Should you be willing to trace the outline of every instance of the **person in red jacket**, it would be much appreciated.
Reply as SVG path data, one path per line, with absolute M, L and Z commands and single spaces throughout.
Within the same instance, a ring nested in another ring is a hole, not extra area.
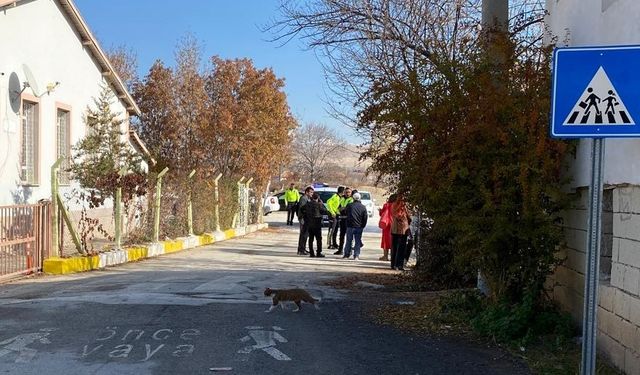
M 398 196 L 395 201 L 391 206 L 391 234 L 392 238 L 391 261 L 391 268 L 393 269 L 404 270 L 405 253 L 407 246 L 407 241 L 409 226 L 411 221 L 410 217 L 410 213 L 402 197 Z
M 389 253 L 392 247 L 391 224 L 391 205 L 395 202 L 397 195 L 393 194 L 389 196 L 387 201 L 379 211 L 380 218 L 378 226 L 382 229 L 381 247 L 383 250 L 383 256 L 378 259 L 384 261 L 389 261 Z

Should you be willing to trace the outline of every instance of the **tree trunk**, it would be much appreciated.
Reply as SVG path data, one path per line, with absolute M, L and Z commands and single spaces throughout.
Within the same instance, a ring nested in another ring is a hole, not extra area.
M 501 76 L 500 71 L 503 63 L 506 59 L 506 52 L 501 42 L 502 38 L 500 34 L 508 33 L 508 0 L 482 0 L 482 24 L 486 51 L 493 63 L 494 70 L 493 75 L 494 79 L 493 83 L 498 87 L 501 83 L 499 79 Z M 481 293 L 489 297 L 492 293 L 488 280 L 485 279 L 482 269 L 479 268 L 477 278 L 477 287 Z

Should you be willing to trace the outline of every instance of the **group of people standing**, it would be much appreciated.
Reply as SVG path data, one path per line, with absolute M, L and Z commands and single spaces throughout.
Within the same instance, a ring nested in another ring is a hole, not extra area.
M 293 184 L 284 192 L 288 210 L 287 225 L 292 225 L 296 214 L 300 223 L 300 230 L 297 254 L 313 257 L 326 257 L 322 252 L 322 235 L 323 215 L 329 218 L 328 249 L 335 249 L 334 255 L 340 255 L 344 258 L 351 258 L 353 253 L 353 259 L 358 260 L 362 246 L 362 233 L 367 224 L 368 215 L 366 208 L 361 202 L 361 195 L 355 190 L 341 186 L 333 196 L 328 199 L 325 206 L 312 186 L 306 187 L 304 192 L 301 196 Z M 315 252 L 313 242 L 315 241 L 316 247 Z M 308 242 L 308 252 L 306 248 Z
M 300 231 L 297 251 L 297 255 L 308 255 L 312 257 L 326 257 L 322 252 L 322 237 L 323 215 L 329 218 L 328 249 L 335 249 L 334 255 L 340 255 L 344 258 L 359 260 L 362 244 L 362 233 L 367 224 L 368 215 L 366 208 L 360 201 L 361 197 L 357 190 L 342 186 L 338 187 L 337 192 L 324 204 L 312 186 L 306 187 L 302 196 L 292 183 L 285 193 L 285 199 L 287 203 L 287 225 L 292 225 L 296 214 L 300 223 Z M 382 230 L 381 246 L 384 255 L 378 259 L 384 261 L 390 261 L 391 269 L 398 270 L 403 270 L 410 257 L 413 246 L 412 223 L 411 214 L 402 196 L 393 193 L 379 211 L 380 217 L 379 226 Z M 314 252 L 314 240 L 316 245 Z

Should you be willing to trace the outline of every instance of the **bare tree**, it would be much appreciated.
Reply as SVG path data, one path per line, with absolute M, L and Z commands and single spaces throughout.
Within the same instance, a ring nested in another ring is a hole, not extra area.
M 335 132 L 326 125 L 313 123 L 309 123 L 296 130 L 293 143 L 293 161 L 291 167 L 298 174 L 305 179 L 308 178 L 310 182 L 326 177 L 327 168 L 331 160 L 331 156 L 345 146 L 345 142 L 341 140 Z
M 284 43 L 296 37 L 301 39 L 322 56 L 331 90 L 340 100 L 329 103 L 331 113 L 353 127 L 358 121 L 352 114 L 355 106 L 356 112 L 367 105 L 366 94 L 377 84 L 408 79 L 416 76 L 424 86 L 442 76 L 455 83 L 460 72 L 456 71 L 456 61 L 475 45 L 481 30 L 481 0 L 316 0 L 305 2 L 283 0 L 281 6 L 282 18 L 268 29 L 275 34 L 274 40 Z M 544 5 L 542 0 L 511 0 L 510 5 L 511 34 L 528 37 L 532 42 L 540 42 Z M 372 134 L 372 128 L 357 128 L 363 135 L 375 138 L 380 135 Z
M 138 73 L 137 71 L 138 67 L 137 54 L 133 49 L 129 48 L 124 45 L 120 45 L 109 50 L 106 53 L 109 60 L 118 75 L 130 91 L 132 90 L 134 85 L 138 80 Z

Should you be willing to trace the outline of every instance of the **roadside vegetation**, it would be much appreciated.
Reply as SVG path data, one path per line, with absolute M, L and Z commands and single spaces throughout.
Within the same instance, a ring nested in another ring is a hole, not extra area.
M 83 246 L 93 252 L 92 244 L 96 239 L 109 242 L 104 247 L 108 249 L 113 236 L 98 219 L 94 218 L 90 209 L 103 207 L 112 198 L 117 187 L 123 188 L 123 201 L 129 217 L 126 243 L 146 242 L 152 239 L 156 178 L 165 167 L 170 169 L 163 178 L 160 211 L 160 238 L 173 238 L 188 235 L 187 203 L 189 195 L 193 203 L 193 231 L 197 234 L 214 231 L 214 180 L 219 174 L 219 209 L 221 230 L 230 228 L 238 211 L 238 181 L 252 179 L 249 222 L 254 223 L 258 221 L 261 194 L 266 191 L 270 179 L 287 159 L 291 143 L 290 135 L 298 126 L 290 110 L 284 90 L 284 79 L 276 76 L 271 68 L 257 68 L 249 58 L 225 59 L 215 56 L 205 57 L 196 38 L 188 35 L 179 42 L 175 52 L 175 63 L 156 60 L 144 77 L 138 77 L 136 53 L 124 46 L 110 50 L 109 57 L 118 73 L 131 92 L 141 111 L 141 115 L 130 119 L 131 125 L 146 146 L 155 163 L 148 160 L 148 174 L 141 170 L 139 157 L 124 140 L 128 128 L 118 114 L 110 112 L 110 105 L 115 99 L 106 87 L 92 108 L 87 109 L 87 125 L 91 130 L 74 149 L 74 162 L 70 169 L 73 178 L 80 182 L 81 188 L 74 198 L 80 202 L 86 202 L 78 226 Z
M 453 289 L 438 283 L 426 283 L 414 273 L 396 274 L 384 273 L 350 275 L 330 280 L 325 284 L 342 289 L 349 289 L 369 306 L 366 310 L 369 318 L 379 324 L 391 326 L 410 334 L 446 337 L 455 340 L 459 339 L 502 348 L 507 353 L 526 362 L 533 373 L 555 375 L 578 374 L 581 356 L 579 337 L 580 333 L 568 314 L 558 312 L 552 304 L 548 305 L 546 311 L 536 311 L 534 316 L 529 316 L 532 311 L 519 305 L 493 304 L 471 286 Z M 598 357 L 596 373 L 604 375 L 616 375 L 621 373 Z M 361 286 L 361 281 L 384 287 L 373 289 Z
M 569 317 L 558 310 L 546 290 L 548 278 L 562 261 L 557 252 L 562 247 L 561 213 L 571 202 L 564 189 L 565 160 L 575 151 L 573 143 L 549 137 L 549 126 L 551 52 L 557 36 L 545 34 L 543 5 L 538 1 L 513 1 L 509 31 L 481 28 L 479 1 L 316 0 L 303 5 L 285 1 L 282 20 L 273 26 L 278 39 L 299 35 L 313 48 L 325 53 L 335 89 L 356 111 L 339 111 L 367 140 L 362 157 L 371 162 L 370 172 L 407 198 L 421 219 L 421 234 L 417 249 L 418 259 L 412 282 L 419 289 L 455 289 L 474 286 L 479 270 L 488 287 L 487 296 L 473 292 L 447 293 L 428 303 L 422 319 L 396 319 L 428 327 L 453 326 L 526 353 L 542 353 L 528 363 L 540 373 L 554 373 L 543 360 L 575 352 L 575 328 Z M 396 306 L 392 308 L 412 314 L 419 306 Z M 563 363 L 556 373 L 567 373 Z
M 545 310 L 532 311 L 525 303 L 515 306 L 507 304 L 491 304 L 475 289 L 437 293 L 429 298 L 419 298 L 414 305 L 402 305 L 388 304 L 377 309 L 375 315 L 378 323 L 395 325 L 397 328 L 416 333 L 462 336 L 474 340 L 491 343 L 502 347 L 515 356 L 525 360 L 533 372 L 539 374 L 578 374 L 581 355 L 581 346 L 577 338 L 580 333 L 568 314 L 560 313 L 550 303 Z M 617 370 L 607 365 L 603 359 L 599 357 L 597 374 L 620 374 Z

